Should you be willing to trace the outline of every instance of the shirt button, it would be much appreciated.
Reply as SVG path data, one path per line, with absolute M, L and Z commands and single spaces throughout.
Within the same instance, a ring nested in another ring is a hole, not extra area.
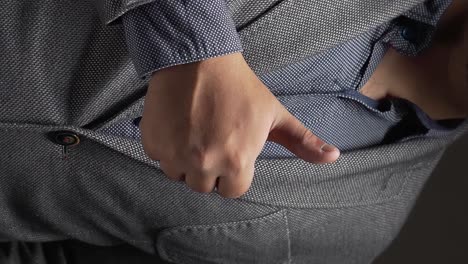
M 72 146 L 77 145 L 80 143 L 80 139 L 78 135 L 73 132 L 69 131 L 57 131 L 49 134 L 50 137 L 53 142 L 60 145 L 65 146 Z
M 133 120 L 133 124 L 138 127 L 139 127 L 140 122 L 142 118 L 143 117 L 138 117 Z
M 405 40 L 417 45 L 422 43 L 421 42 L 424 40 L 424 36 L 426 32 L 426 28 L 418 23 L 414 22 L 410 23 L 406 23 L 406 25 L 402 26 L 401 31 L 400 30 L 401 35 Z
M 411 42 L 415 42 L 417 39 L 417 32 L 415 32 L 415 28 L 411 27 L 403 27 L 401 30 L 401 34 L 404 39 Z

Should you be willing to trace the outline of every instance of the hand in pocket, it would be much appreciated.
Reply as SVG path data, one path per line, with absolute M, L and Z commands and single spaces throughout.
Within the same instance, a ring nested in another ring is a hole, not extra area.
M 263 148 L 266 140 L 272 141 L 282 145 L 303 160 L 313 163 L 333 163 L 340 155 L 339 149 L 326 144 L 309 130 L 285 108 L 259 79 L 246 63 L 241 53 L 235 53 L 198 62 L 175 66 L 160 70 L 153 74 L 145 100 L 143 115 L 140 125 L 144 150 L 151 159 L 160 161 L 161 168 L 170 179 L 177 180 L 184 180 L 189 187 L 198 192 L 211 192 L 216 185 L 219 194 L 225 197 L 236 198 L 248 191 L 253 178 L 255 161 Z

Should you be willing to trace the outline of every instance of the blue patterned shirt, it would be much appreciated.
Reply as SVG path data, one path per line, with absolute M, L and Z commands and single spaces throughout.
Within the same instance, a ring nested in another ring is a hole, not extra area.
M 438 137 L 450 132 L 464 120 L 433 120 L 414 104 L 401 98 L 393 98 L 376 101 L 358 92 L 369 79 L 390 46 L 406 56 L 414 56 L 419 54 L 430 45 L 438 20 L 451 2 L 450 0 L 432 0 L 416 6 L 408 12 L 365 33 L 326 51 L 278 70 L 258 76 L 284 106 L 309 129 L 326 142 L 336 146 L 342 151 L 351 150 L 401 141 L 416 137 Z M 138 74 L 142 78 L 148 78 L 150 73 L 170 66 L 198 61 L 235 52 L 242 52 L 242 47 L 235 26 L 223 0 L 193 2 L 183 1 L 162 1 L 144 5 L 125 14 L 123 20 L 128 48 Z M 138 140 L 142 140 L 138 126 L 140 118 L 129 120 L 100 129 L 102 132 Z M 274 142 L 267 141 L 258 159 L 296 157 L 289 150 Z

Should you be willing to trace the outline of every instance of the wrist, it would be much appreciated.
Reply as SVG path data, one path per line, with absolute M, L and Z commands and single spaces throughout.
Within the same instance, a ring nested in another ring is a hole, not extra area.
M 152 73 L 151 80 L 158 76 L 166 75 L 170 74 L 177 75 L 198 73 L 203 72 L 209 74 L 221 73 L 220 71 L 232 69 L 238 69 L 243 66 L 247 64 L 244 59 L 241 52 L 235 52 L 206 59 L 199 61 L 176 65 L 161 69 Z

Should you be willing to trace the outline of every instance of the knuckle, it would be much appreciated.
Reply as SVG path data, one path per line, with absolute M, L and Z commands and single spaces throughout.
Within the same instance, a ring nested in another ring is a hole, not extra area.
M 242 172 L 244 168 L 246 168 L 248 161 L 246 157 L 246 155 L 242 155 L 241 153 L 237 152 L 231 152 L 228 156 L 228 167 L 232 174 L 236 175 Z
M 232 180 L 230 185 L 226 185 L 219 186 L 222 188 L 218 188 L 217 192 L 223 197 L 228 198 L 238 198 L 247 193 L 250 187 L 253 174 L 251 176 L 251 170 L 249 169 L 240 174 L 227 176 L 224 177 L 229 177 L 233 178 L 233 177 L 237 178 Z
M 207 174 L 210 169 L 212 168 L 213 164 L 213 160 L 212 155 L 205 150 L 199 147 L 192 147 L 190 150 L 190 160 L 197 173 L 203 175 Z
M 309 129 L 305 128 L 304 127 L 304 132 L 303 132 L 301 140 L 302 140 L 302 143 L 309 143 L 314 142 L 314 144 L 317 140 L 317 138 Z
M 206 184 L 202 182 L 195 182 L 191 181 L 187 183 L 187 186 L 194 191 L 200 193 L 209 193 L 213 191 L 214 187 L 215 186 L 211 186 L 208 184 Z

